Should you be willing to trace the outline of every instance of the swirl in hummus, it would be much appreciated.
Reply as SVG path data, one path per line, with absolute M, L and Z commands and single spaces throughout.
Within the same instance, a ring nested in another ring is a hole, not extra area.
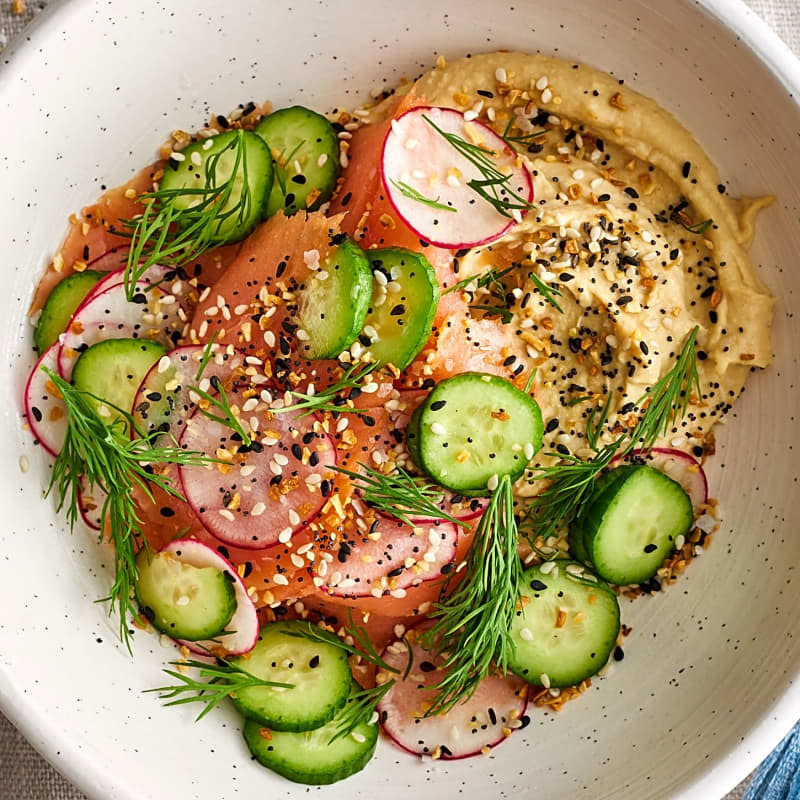
M 694 137 L 667 110 L 607 74 L 584 65 L 542 55 L 498 51 L 440 64 L 405 91 L 409 92 L 400 102 L 457 108 L 512 139 L 534 177 L 536 209 L 490 245 L 468 251 L 459 261 L 459 278 L 518 264 L 505 279 L 513 296 L 513 318 L 505 327 L 505 348 L 527 372 L 536 368 L 535 395 L 545 417 L 545 444 L 536 463 L 551 463 L 548 451 L 590 457 L 584 438 L 586 418 L 598 399 L 613 395 L 608 438 L 636 421 L 628 419 L 633 403 L 669 369 L 689 332 L 698 325 L 698 368 L 703 397 L 692 396 L 689 414 L 661 443 L 700 454 L 711 448 L 711 430 L 736 400 L 752 367 L 765 367 L 771 360 L 770 329 L 774 299 L 759 278 L 748 254 L 757 212 L 773 198 L 732 199 L 718 171 Z M 396 95 L 371 110 L 367 119 L 375 123 L 398 107 Z M 559 291 L 557 311 L 536 287 L 539 280 Z M 521 481 L 516 488 L 520 494 L 537 493 L 540 484 Z

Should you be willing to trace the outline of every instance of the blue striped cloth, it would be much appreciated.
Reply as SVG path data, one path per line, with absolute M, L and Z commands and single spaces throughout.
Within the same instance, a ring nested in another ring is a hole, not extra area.
M 742 800 L 800 800 L 800 721 L 758 768 Z

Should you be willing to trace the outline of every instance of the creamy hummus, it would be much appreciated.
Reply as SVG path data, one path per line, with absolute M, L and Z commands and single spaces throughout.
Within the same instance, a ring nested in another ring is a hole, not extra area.
M 416 99 L 426 104 L 458 108 L 501 133 L 507 130 L 535 177 L 535 209 L 493 245 L 472 251 L 460 260 L 460 276 L 518 264 L 510 275 L 513 294 L 510 346 L 530 369 L 536 368 L 535 391 L 546 426 L 544 453 L 558 449 L 583 457 L 591 454 L 584 441 L 586 416 L 606 394 L 612 393 L 611 428 L 625 426 L 632 404 L 670 368 L 688 333 L 698 325 L 698 364 L 703 396 L 694 398 L 684 421 L 667 435 L 662 443 L 700 455 L 709 448 L 709 433 L 737 397 L 751 368 L 767 366 L 771 358 L 770 332 L 773 298 L 760 280 L 747 253 L 757 211 L 772 199 L 731 200 L 715 166 L 691 134 L 656 102 L 633 91 L 609 75 L 583 65 L 539 55 L 504 52 L 468 57 L 446 65 L 443 61 L 415 84 Z M 553 296 L 563 313 L 546 300 L 530 273 L 560 293 Z M 520 491 L 538 491 L 534 486 L 520 485 Z

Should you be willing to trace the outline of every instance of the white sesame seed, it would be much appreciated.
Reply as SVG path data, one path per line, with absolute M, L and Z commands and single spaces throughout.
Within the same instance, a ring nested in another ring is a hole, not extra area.
M 566 572 L 571 575 L 575 576 L 579 576 L 583 574 L 584 570 L 583 566 L 576 564 L 568 564 L 566 567 Z
M 194 151 L 191 155 L 191 160 L 192 164 L 198 166 L 202 165 L 202 158 L 200 152 Z
M 431 432 L 437 435 L 446 435 L 447 432 L 444 426 L 441 423 L 435 422 L 431 426 Z
M 357 731 L 351 731 L 351 735 L 354 740 L 360 744 L 365 742 L 366 740 L 364 735 Z
M 340 165 L 342 169 L 346 169 L 349 165 L 349 158 L 345 152 L 340 152 Z
M 253 507 L 250 512 L 251 516 L 259 516 L 264 513 L 266 509 L 266 505 L 262 502 L 257 502 Z
M 493 491 L 497 489 L 499 483 L 499 479 L 497 474 L 493 474 L 487 481 L 487 488 L 489 491 Z
M 474 120 L 478 117 L 478 113 L 472 109 L 465 111 L 463 115 L 464 120 L 469 122 Z
M 163 373 L 169 369 L 172 364 L 170 359 L 168 356 L 164 356 L 159 360 L 158 367 L 158 373 Z
M 542 91 L 548 87 L 549 81 L 548 76 L 541 76 L 536 82 L 535 86 L 537 90 Z
M 525 458 L 530 461 L 533 457 L 534 453 L 534 448 L 532 442 L 527 442 L 524 446 L 523 451 Z
M 539 569 L 541 573 L 546 575 L 551 573 L 555 566 L 555 562 L 551 561 L 547 561 L 542 563 Z
M 279 542 L 284 544 L 288 542 L 291 538 L 292 534 L 292 527 L 287 527 L 282 530 L 279 534 L 278 539 Z
M 685 536 L 681 534 L 676 537 L 675 542 L 675 548 L 678 550 L 682 549 L 685 543 Z
M 275 475 L 282 475 L 282 470 L 281 466 L 277 464 L 274 460 L 271 460 L 268 465 L 271 472 Z
M 274 582 L 279 585 L 288 586 L 289 582 L 287 578 L 282 574 L 276 573 L 273 578 Z
M 542 92 L 541 99 L 543 103 L 549 103 L 552 99 L 552 94 L 551 89 L 547 88 Z
M 498 67 L 495 72 L 495 77 L 498 82 L 503 83 L 507 83 L 507 74 L 506 70 L 502 67 Z
M 550 688 L 551 684 L 549 677 L 546 673 L 542 673 L 539 677 L 540 677 L 540 682 L 542 686 L 548 689 Z
M 26 473 L 28 470 L 30 465 L 28 457 L 22 454 L 19 458 L 19 465 L 21 472 Z
M 219 514 L 224 518 L 230 521 L 234 521 L 235 517 L 233 513 L 227 509 L 224 508 L 219 510 Z
M 175 602 L 176 606 L 182 607 L 187 605 L 190 603 L 190 599 L 187 595 L 179 596 Z
M 290 559 L 293 565 L 298 568 L 304 567 L 305 565 L 303 558 L 294 553 L 290 554 Z
M 308 333 L 302 328 L 298 328 L 296 332 L 297 338 L 301 341 L 309 341 L 310 337 Z
M 274 347 L 276 342 L 275 334 L 270 330 L 266 330 L 268 331 L 264 331 L 263 337 L 266 344 L 270 347 Z
M 317 166 L 319 167 L 323 167 L 327 161 L 328 159 L 328 154 L 326 153 L 321 153 L 318 159 L 317 160 Z
M 170 160 L 174 160 L 180 162 L 185 161 L 186 157 L 183 153 L 177 151 L 173 151 L 170 155 Z
M 528 641 L 532 641 L 534 637 L 531 631 L 527 627 L 520 629 L 520 636 L 523 640 Z
M 291 525 L 296 526 L 300 524 L 301 520 L 300 516 L 296 510 L 290 509 L 288 513 L 288 520 Z

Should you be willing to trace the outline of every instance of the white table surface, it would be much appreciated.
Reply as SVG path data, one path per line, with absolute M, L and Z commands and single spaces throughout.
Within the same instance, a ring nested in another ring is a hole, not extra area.
M 0 798 L 10 800 L 85 800 L 84 796 L 59 774 L 39 755 L 0 713 Z M 800 55 L 800 0 L 745 0 L 749 6 L 763 17 L 790 46 Z M 46 0 L 23 0 L 23 14 L 15 13 L 14 0 L 0 0 L 0 52 L 11 37 L 19 33 L 30 20 L 46 6 Z M 740 800 L 746 786 L 746 781 L 721 800 Z

